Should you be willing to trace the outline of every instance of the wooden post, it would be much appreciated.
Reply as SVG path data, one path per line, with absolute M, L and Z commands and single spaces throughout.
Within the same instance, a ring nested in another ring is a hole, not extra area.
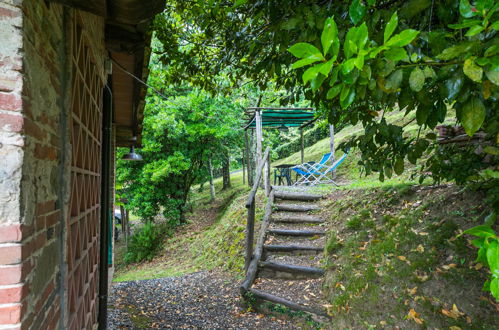
M 261 113 L 260 109 L 255 111 L 256 121 L 256 144 L 257 148 L 256 157 L 256 162 L 254 163 L 258 164 L 262 157 L 262 142 L 263 138 L 262 125 Z M 264 182 L 263 182 L 261 186 L 263 189 L 264 185 Z M 264 177 L 264 181 L 266 180 L 266 174 Z
M 266 165 L 265 170 L 266 168 L 265 184 L 265 188 L 267 198 L 270 195 L 271 187 L 270 166 L 270 154 L 269 154 L 266 160 Z
M 304 161 L 304 142 L 303 129 L 300 129 L 301 148 L 301 162 L 303 165 Z
M 208 159 L 209 178 L 210 190 L 210 202 L 213 202 L 215 199 L 215 189 L 213 179 L 213 168 L 212 164 L 211 155 Z
M 244 148 L 242 151 L 242 157 L 241 161 L 242 165 L 243 179 L 243 185 L 247 184 L 246 183 L 246 172 L 245 163 L 245 159 Z
M 248 130 L 245 130 L 245 142 L 246 154 L 245 152 L 247 169 L 248 181 L 248 185 L 251 187 L 253 184 L 252 171 L 251 167 L 250 154 L 251 154 L 249 145 L 248 136 Z
M 334 135 L 334 125 L 329 125 L 330 133 L 330 145 L 331 159 L 330 163 L 333 164 L 335 160 L 335 154 Z M 332 174 L 334 178 L 336 175 L 336 171 L 334 170 Z
M 255 199 L 253 199 L 253 201 L 250 206 L 248 210 L 247 224 L 246 231 L 246 247 L 245 266 L 245 270 L 247 270 L 251 261 L 253 253 L 254 228 L 255 214 Z
M 125 236 L 125 214 L 123 205 L 120 204 L 120 208 L 121 222 L 121 227 L 123 236 Z

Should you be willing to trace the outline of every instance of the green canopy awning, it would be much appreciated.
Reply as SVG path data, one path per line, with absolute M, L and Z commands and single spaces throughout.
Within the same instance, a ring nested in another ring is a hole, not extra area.
M 262 125 L 263 128 L 295 127 L 299 127 L 315 120 L 315 116 L 312 108 L 291 108 L 293 109 L 285 108 L 248 108 L 246 114 L 248 117 L 245 128 L 256 128 L 255 111 L 261 111 Z

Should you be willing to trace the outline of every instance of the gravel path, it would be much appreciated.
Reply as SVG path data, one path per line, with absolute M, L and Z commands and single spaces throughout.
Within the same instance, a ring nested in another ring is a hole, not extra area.
M 109 297 L 108 324 L 108 329 L 151 329 L 155 328 L 166 329 L 297 329 L 293 322 L 279 319 L 261 314 L 247 312 L 241 305 L 241 298 L 239 292 L 239 282 L 229 275 L 212 272 L 200 272 L 183 276 L 149 280 L 114 283 Z

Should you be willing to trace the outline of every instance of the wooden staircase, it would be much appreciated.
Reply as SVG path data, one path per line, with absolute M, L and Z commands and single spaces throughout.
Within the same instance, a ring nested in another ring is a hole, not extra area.
M 328 317 L 326 311 L 321 302 L 321 288 L 324 269 L 320 267 L 325 243 L 325 222 L 313 213 L 321 208 L 316 204 L 323 196 L 304 192 L 287 192 L 276 190 L 271 191 L 255 250 L 247 271 L 247 276 L 241 287 L 242 294 L 246 297 L 252 297 L 259 301 L 267 301 L 283 305 L 291 309 Z

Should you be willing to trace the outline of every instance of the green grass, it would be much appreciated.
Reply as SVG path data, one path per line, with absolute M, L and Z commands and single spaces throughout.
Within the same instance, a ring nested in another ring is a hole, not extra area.
M 470 226 L 468 222 L 470 215 L 484 212 L 484 207 L 481 193 L 464 192 L 455 187 L 421 190 L 422 186 L 400 185 L 386 185 L 380 188 L 364 189 L 354 189 L 342 193 L 341 198 L 331 198 L 327 208 L 331 220 L 330 231 L 335 241 L 326 245 L 327 268 L 324 288 L 330 304 L 335 326 L 360 328 L 384 325 L 403 328 L 418 326 L 414 320 L 406 318 L 411 307 L 417 312 L 425 325 L 441 328 L 453 326 L 469 328 L 468 320 L 464 317 L 453 319 L 441 314 L 442 309 L 450 310 L 454 304 L 472 320 L 475 329 L 490 329 L 497 320 L 493 304 L 483 304 L 481 288 L 487 272 L 475 270 L 475 251 L 464 237 L 455 238 L 459 231 Z

